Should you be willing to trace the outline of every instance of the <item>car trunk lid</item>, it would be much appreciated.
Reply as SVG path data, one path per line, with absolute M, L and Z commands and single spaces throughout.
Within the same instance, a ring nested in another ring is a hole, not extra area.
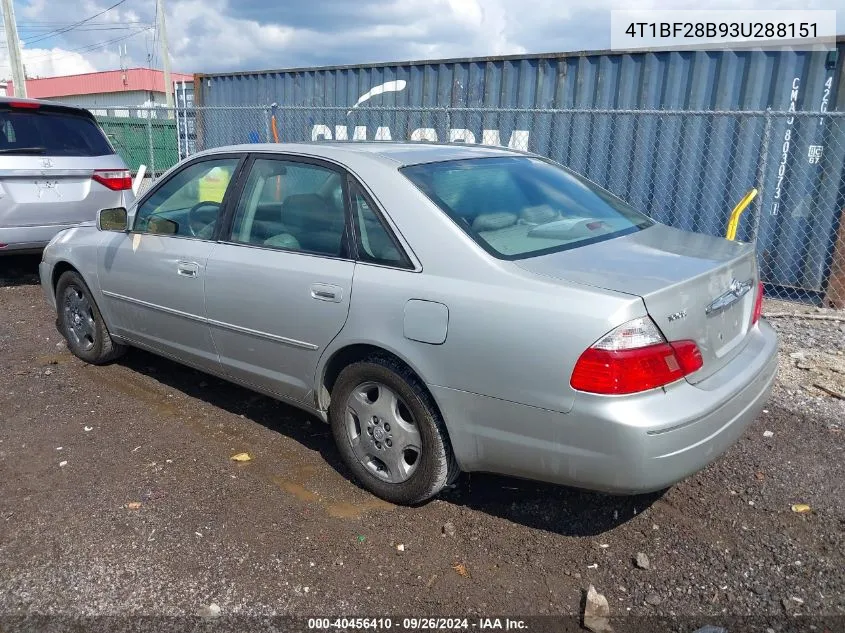
M 704 363 L 702 368 L 687 378 L 690 383 L 700 382 L 724 366 L 742 350 L 751 324 L 758 277 L 753 245 L 678 230 L 662 225 L 656 225 L 633 234 L 547 255 L 516 261 L 518 266 L 533 273 L 630 294 L 641 297 L 649 314 L 669 341 L 694 340 L 700 349 Z

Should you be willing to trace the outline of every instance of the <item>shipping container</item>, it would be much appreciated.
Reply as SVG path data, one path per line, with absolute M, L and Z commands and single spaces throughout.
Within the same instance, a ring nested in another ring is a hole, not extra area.
M 391 82 L 403 82 L 402 89 L 388 91 L 369 100 L 374 105 L 414 107 L 422 106 L 552 108 L 678 109 L 704 110 L 713 109 L 763 110 L 785 105 L 780 95 L 789 95 L 796 76 L 801 86 L 801 109 L 816 110 L 826 78 L 836 70 L 845 42 L 842 38 L 836 51 L 768 51 L 746 50 L 683 51 L 651 50 L 624 52 L 584 52 L 384 63 L 312 68 L 194 75 L 197 106 L 255 105 L 277 103 L 281 106 L 352 106 L 372 88 Z
M 761 192 L 739 227 L 738 239 L 757 239 L 764 276 L 771 285 L 808 294 L 823 292 L 832 264 L 833 244 L 843 210 L 843 164 L 845 160 L 845 118 L 790 114 L 792 110 L 817 113 L 841 110 L 840 88 L 845 41 L 841 37 L 833 51 L 756 50 L 589 52 L 493 57 L 198 75 L 194 79 L 194 104 L 207 107 L 264 106 L 237 112 L 208 109 L 197 123 L 200 146 L 272 140 L 269 123 L 270 105 L 275 103 L 281 140 L 297 141 L 329 138 L 457 141 L 507 144 L 551 157 L 576 169 L 664 223 L 723 236 L 732 207 L 753 186 Z

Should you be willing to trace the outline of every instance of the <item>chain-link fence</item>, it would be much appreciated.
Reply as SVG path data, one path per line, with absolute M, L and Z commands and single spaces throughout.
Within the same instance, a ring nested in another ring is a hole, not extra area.
M 131 109 L 121 132 L 112 116 L 102 120 L 119 153 L 134 167 L 141 156 L 150 173 L 158 175 L 181 159 L 203 149 L 235 144 L 337 140 L 437 141 L 506 146 L 547 156 L 590 178 L 661 222 L 687 230 L 725 236 L 733 208 L 752 188 L 760 191 L 739 221 L 735 239 L 757 242 L 761 273 L 770 296 L 845 306 L 845 113 L 634 110 L 552 110 L 501 108 L 376 107 L 348 108 L 312 106 L 244 106 L 236 107 L 196 107 L 174 110 Z

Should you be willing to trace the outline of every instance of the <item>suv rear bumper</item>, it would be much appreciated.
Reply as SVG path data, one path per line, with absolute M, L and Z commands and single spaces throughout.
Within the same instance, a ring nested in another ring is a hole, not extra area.
M 37 226 L 13 227 L 0 227 L 0 246 L 0 254 L 6 252 L 35 251 L 42 250 L 53 237 L 63 230 L 77 226 L 79 223 Z

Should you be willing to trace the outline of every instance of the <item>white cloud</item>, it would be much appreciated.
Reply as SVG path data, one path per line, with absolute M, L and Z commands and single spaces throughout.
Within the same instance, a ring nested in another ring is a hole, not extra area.
M 397 61 L 412 59 L 462 57 L 600 49 L 609 47 L 610 9 L 631 7 L 630 0 L 469 0 L 287 0 L 278 3 L 265 0 L 167 0 L 167 23 L 173 71 L 205 72 Z M 24 55 L 29 73 L 44 75 L 118 68 L 117 44 L 75 54 L 71 49 L 84 47 L 130 31 L 94 31 L 74 30 L 42 42 L 31 42 L 32 50 L 25 44 Z M 55 10 L 59 0 L 17 0 L 19 21 L 61 20 L 64 13 L 68 22 L 98 13 L 113 4 L 113 0 L 75 0 L 72 14 Z M 134 1 L 102 14 L 96 21 L 116 25 L 153 23 L 155 3 Z M 149 53 L 161 68 L 161 56 L 150 48 L 150 33 L 133 35 L 121 43 L 129 45 L 128 65 L 147 66 Z M 796 0 L 709 0 L 710 8 L 794 8 Z M 701 0 L 671 0 L 673 9 L 700 8 Z M 638 8 L 667 8 L 668 0 L 639 0 Z M 0 75 L 10 72 L 4 49 L 0 49 Z M 845 0 L 830 0 L 831 7 L 845 9 Z M 806 7 L 816 7 L 821 0 L 798 1 Z
M 206 0 L 181 0 L 169 3 L 167 11 L 167 28 L 171 51 L 171 58 L 174 69 L 191 71 L 196 68 L 207 67 L 210 60 L 225 59 L 227 64 L 239 64 L 257 56 L 296 45 L 296 40 L 310 37 L 308 31 L 295 29 L 278 23 L 262 24 L 255 20 L 235 19 L 230 16 L 228 4 L 220 0 L 211 3 Z
M 59 47 L 51 48 L 26 48 L 25 42 L 22 42 L 22 58 L 28 77 L 64 75 L 96 71 L 96 66 L 90 59 L 79 53 L 70 52 Z M 0 48 L 0 77 L 11 78 L 11 66 L 4 31 L 0 40 L 2 44 Z
M 119 63 L 119 57 L 116 52 L 105 51 L 80 53 L 59 47 L 47 48 L 27 48 L 24 41 L 22 49 L 22 58 L 27 76 L 31 78 L 69 75 L 93 72 L 103 69 L 116 67 Z M 0 77 L 9 78 L 11 74 L 11 67 L 8 52 L 8 47 L 0 47 Z
M 79 20 L 80 16 L 93 15 L 106 8 L 91 0 L 75 3 L 73 12 L 56 11 L 58 5 L 47 0 L 29 0 L 26 4 L 16 3 L 16 19 L 19 25 L 19 36 L 23 63 L 28 77 L 41 77 L 60 76 L 92 72 L 119 67 L 120 63 L 116 45 L 95 46 L 99 42 L 111 39 L 124 31 L 106 31 L 82 32 L 82 39 L 77 39 L 78 32 L 59 33 L 52 37 L 46 38 L 50 30 L 60 28 L 47 26 L 29 31 L 27 27 L 39 22 L 62 23 L 70 24 Z M 133 10 L 112 10 L 96 18 L 99 23 L 120 27 L 126 23 L 139 20 L 139 14 Z M 11 78 L 11 68 L 4 29 L 0 38 L 0 77 Z
M 28 77 L 41 77 L 58 76 L 93 72 L 97 69 L 90 59 L 78 52 L 69 52 L 60 48 L 46 49 L 24 49 L 22 53 L 23 61 Z
M 484 18 L 484 12 L 478 0 L 448 0 L 448 4 L 454 17 L 472 26 L 480 26 Z

